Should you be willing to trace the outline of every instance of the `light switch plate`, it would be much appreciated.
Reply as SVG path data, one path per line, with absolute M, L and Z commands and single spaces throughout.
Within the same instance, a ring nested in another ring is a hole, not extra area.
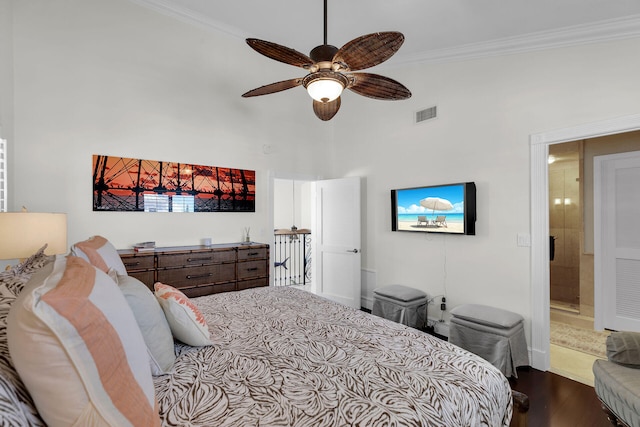
M 531 245 L 531 239 L 529 234 L 523 233 L 518 233 L 517 236 L 517 246 L 522 247 L 530 247 Z

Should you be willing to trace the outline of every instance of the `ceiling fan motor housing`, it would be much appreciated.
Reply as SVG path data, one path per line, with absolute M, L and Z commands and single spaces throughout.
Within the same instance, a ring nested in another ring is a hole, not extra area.
M 325 44 L 316 47 L 312 49 L 309 56 L 315 63 L 327 61 L 331 62 L 334 56 L 339 50 L 337 47 L 330 45 Z

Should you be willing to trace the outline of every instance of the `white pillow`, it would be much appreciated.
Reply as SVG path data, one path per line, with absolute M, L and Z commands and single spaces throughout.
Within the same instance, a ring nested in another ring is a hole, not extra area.
M 119 275 L 127 275 L 126 268 L 115 247 L 105 238 L 101 236 L 93 236 L 84 241 L 75 243 L 71 248 L 70 254 L 84 259 L 94 266 L 106 273 L 108 273 L 110 269 L 114 269 Z
M 186 344 L 193 346 L 201 346 L 210 345 L 210 335 L 207 323 L 203 315 L 197 307 L 191 302 L 187 296 L 177 289 L 171 286 L 157 282 L 154 286 L 156 296 L 164 312 L 174 337 Z
M 160 422 L 145 344 L 134 317 L 122 293 L 108 276 L 80 258 L 57 256 L 52 273 L 40 280 L 31 280 L 11 308 L 7 333 L 11 357 L 43 420 L 50 426 L 90 425 L 95 426 L 159 426 Z
M 175 354 L 173 336 L 163 310 L 154 295 L 146 285 L 134 277 L 117 275 L 118 286 L 124 295 L 134 315 L 140 329 L 149 352 L 152 375 L 160 375 L 168 373 L 172 368 L 176 358 Z

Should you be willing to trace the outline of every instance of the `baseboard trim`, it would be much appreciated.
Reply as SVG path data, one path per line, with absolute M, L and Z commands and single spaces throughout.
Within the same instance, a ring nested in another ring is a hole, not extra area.
M 531 366 L 536 369 L 542 371 L 548 371 L 550 368 L 550 362 L 549 364 L 550 359 L 548 353 L 543 351 L 530 348 L 530 356 Z
M 366 296 L 362 296 L 361 299 L 361 307 L 366 308 L 369 312 L 372 310 L 373 306 L 373 298 Z

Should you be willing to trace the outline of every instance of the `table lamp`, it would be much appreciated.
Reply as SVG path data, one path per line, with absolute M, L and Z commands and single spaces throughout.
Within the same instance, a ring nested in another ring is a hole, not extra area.
M 47 255 L 67 253 L 67 215 L 62 213 L 5 212 L 0 212 L 0 259 L 25 259 L 37 252 L 44 244 L 48 245 L 45 251 Z

